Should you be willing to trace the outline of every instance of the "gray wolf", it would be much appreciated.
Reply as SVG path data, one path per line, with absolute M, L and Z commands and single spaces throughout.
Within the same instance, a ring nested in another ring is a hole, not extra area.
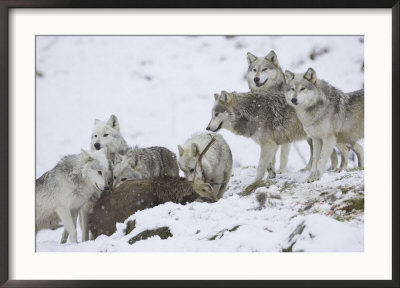
M 305 138 L 306 134 L 300 121 L 299 121 L 293 108 L 287 105 L 282 91 L 272 91 L 260 93 L 240 93 L 223 91 L 219 94 L 214 94 L 215 101 L 212 110 L 212 117 L 206 129 L 216 132 L 222 128 L 226 129 L 236 134 L 250 138 L 260 145 L 261 151 L 255 181 L 256 183 L 263 178 L 265 173 L 272 162 L 278 146 Z M 269 171 L 270 176 L 274 177 L 273 171 Z
M 364 137 L 364 89 L 346 94 L 331 85 L 326 81 L 318 79 L 315 70 L 310 68 L 303 74 L 295 74 L 289 71 L 285 71 L 286 83 L 285 96 L 288 104 L 295 109 L 297 115 L 308 135 L 312 138 L 314 150 L 312 167 L 308 181 L 311 182 L 320 179 L 323 174 L 327 159 L 333 148 L 336 143 L 342 143 L 350 145 L 356 153 L 362 167 L 363 165 L 363 152 L 360 145 L 355 142 Z
M 113 172 L 113 188 L 117 187 L 122 183 L 128 180 L 148 179 L 151 178 L 164 176 L 179 177 L 179 169 L 175 153 L 164 147 L 154 146 L 156 147 L 140 148 L 136 147 L 128 150 L 125 155 L 116 154 L 115 163 L 112 168 Z
M 277 54 L 272 50 L 264 57 L 258 57 L 254 55 L 249 52 L 247 54 L 248 70 L 246 76 L 248 83 L 249 87 L 252 92 L 264 92 L 270 90 L 274 90 L 283 91 L 285 82 L 284 74 L 279 64 Z
M 94 238 L 102 234 L 110 236 L 116 231 L 116 223 L 122 222 L 137 211 L 151 208 L 169 201 L 182 204 L 195 201 L 199 198 L 208 202 L 213 202 L 217 200 L 213 194 L 212 188 L 209 184 L 197 182 L 193 182 L 177 177 L 167 177 L 169 176 L 150 179 L 135 180 L 127 181 L 122 184 L 111 193 L 104 193 L 99 200 L 93 210 L 93 213 L 89 215 L 89 227 L 93 234 Z
M 204 132 L 195 134 L 191 137 L 182 145 L 178 145 L 179 157 L 178 164 L 180 168 L 184 173 L 186 180 L 193 181 L 200 180 L 212 185 L 215 195 L 219 198 L 221 198 L 226 190 L 232 171 L 232 154 L 228 144 L 222 136 L 216 133 L 205 133 Z
M 269 91 L 274 91 L 284 92 L 284 87 L 286 83 L 284 73 L 279 63 L 277 55 L 272 49 L 265 57 L 258 57 L 249 52 L 247 54 L 248 70 L 246 76 L 250 90 L 253 92 L 259 92 L 261 93 Z M 290 149 L 290 143 L 281 144 L 280 163 L 280 167 L 277 173 L 282 173 L 286 171 Z M 309 161 L 306 167 L 301 171 L 311 170 L 312 160 L 312 142 L 309 137 L 307 140 L 311 152 Z M 331 155 L 331 160 L 332 170 L 336 168 L 337 164 L 337 156 L 335 150 Z M 337 147 L 341 152 L 345 153 L 345 147 Z M 274 159 L 271 166 L 274 166 L 275 161 Z
M 104 148 L 99 151 L 87 151 L 83 150 L 80 154 L 66 156 L 60 160 L 55 167 L 38 178 L 35 183 L 36 187 L 35 191 L 36 195 L 36 211 L 35 216 L 36 226 L 36 232 L 42 229 L 53 229 L 57 227 L 60 220 L 63 224 L 70 237 L 71 242 L 76 243 L 77 241 L 76 220 L 79 209 L 88 201 L 95 191 L 108 191 L 112 180 L 111 173 Z
M 276 90 L 283 91 L 285 83 L 285 79 L 284 74 L 279 64 L 278 58 L 275 52 L 272 50 L 264 57 L 258 57 L 249 52 L 247 54 L 248 70 L 246 76 L 250 90 L 253 92 L 263 92 Z M 286 143 L 281 145 L 280 162 L 280 167 L 277 173 L 282 173 L 286 171 L 286 170 L 290 148 L 290 143 Z M 274 159 L 273 164 L 274 167 L 275 160 Z

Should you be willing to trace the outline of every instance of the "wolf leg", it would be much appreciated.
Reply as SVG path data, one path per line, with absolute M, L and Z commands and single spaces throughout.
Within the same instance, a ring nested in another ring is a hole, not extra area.
M 73 221 L 73 216 L 72 218 L 71 212 L 68 208 L 62 207 L 60 207 L 56 209 L 56 212 L 59 217 L 64 225 L 65 228 L 68 232 L 70 239 L 72 243 L 77 243 L 77 233 L 76 229 L 75 224 Z
M 314 138 L 312 139 L 313 153 L 312 157 L 313 155 L 312 163 L 311 172 L 307 180 L 307 182 L 311 182 L 316 180 L 317 168 L 317 164 L 320 156 L 322 145 L 322 141 L 319 139 Z
M 307 143 L 309 144 L 310 150 L 310 156 L 309 161 L 306 166 L 306 167 L 300 170 L 302 172 L 306 171 L 310 171 L 312 167 L 313 159 L 313 143 L 311 138 L 307 137 Z
M 61 244 L 65 244 L 67 240 L 69 235 L 67 230 L 64 228 L 62 236 L 60 242 Z
M 280 167 L 278 171 L 278 173 L 283 173 L 286 171 L 290 149 L 291 146 L 290 143 L 286 143 L 281 145 L 280 160 Z
M 331 166 L 330 170 L 336 170 L 338 166 L 338 159 L 337 154 L 335 149 L 333 149 L 331 155 L 330 153 Z
M 357 156 L 358 164 L 358 168 L 360 169 L 364 169 L 364 155 L 363 148 L 360 144 L 356 143 L 351 147 L 353 151 L 354 151 Z
M 268 142 L 261 144 L 261 148 L 260 157 L 257 169 L 256 177 L 254 182 L 257 182 L 263 178 L 268 167 L 270 167 L 272 161 L 275 155 L 276 150 L 277 148 L 277 144 L 271 141 Z
M 67 241 L 69 235 L 68 231 L 64 228 L 62 236 L 60 242 L 61 244 L 65 244 Z M 71 213 L 72 219 L 73 217 L 73 222 L 76 223 L 77 221 L 77 213 Z
M 338 172 L 339 172 L 343 170 L 347 169 L 348 161 L 348 156 L 349 150 L 345 144 L 341 143 L 337 143 L 336 146 L 339 150 L 341 154 L 341 162 L 340 167 L 335 170 Z
M 334 136 L 332 135 L 322 140 L 322 147 L 319 154 L 318 163 L 317 163 L 313 181 L 317 180 L 321 178 L 325 170 L 325 167 L 328 160 L 329 155 L 331 154 L 335 144 L 336 144 L 336 140 Z
M 85 208 L 85 204 L 80 210 L 79 212 L 80 222 L 82 233 L 82 242 L 90 240 L 89 239 L 89 235 L 87 211 Z

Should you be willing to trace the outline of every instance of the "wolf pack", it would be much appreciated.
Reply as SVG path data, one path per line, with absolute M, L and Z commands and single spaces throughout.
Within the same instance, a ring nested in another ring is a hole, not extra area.
M 364 90 L 345 93 L 318 77 L 313 67 L 302 73 L 296 74 L 287 70 L 283 72 L 275 52 L 271 51 L 264 57 L 259 57 L 247 52 L 248 70 L 246 76 L 250 91 L 242 93 L 222 91 L 214 94 L 214 104 L 211 110 L 211 119 L 205 131 L 194 134 L 184 143 L 178 146 L 178 155 L 163 146 L 145 147 L 129 146 L 121 134 L 118 118 L 112 114 L 107 121 L 95 120 L 91 140 L 90 150 L 82 150 L 79 154 L 64 156 L 55 167 L 36 179 L 36 202 L 35 223 L 36 233 L 42 229 L 54 229 L 64 226 L 64 231 L 60 241 L 65 244 L 69 238 L 71 243 L 77 243 L 78 214 L 82 235 L 82 241 L 93 239 L 102 234 L 111 235 L 116 231 L 116 222 L 122 222 L 137 211 L 156 206 L 169 201 L 183 204 L 194 201 L 207 202 L 218 201 L 227 189 L 232 172 L 232 153 L 224 137 L 216 132 L 223 128 L 235 134 L 250 138 L 260 146 L 260 155 L 255 178 L 252 184 L 260 183 L 268 171 L 268 178 L 276 177 L 275 158 L 279 145 L 281 149 L 278 173 L 286 172 L 291 143 L 306 139 L 310 149 L 310 159 L 303 171 L 310 171 L 305 181 L 310 182 L 318 180 L 324 175 L 329 157 L 332 171 L 341 171 L 347 168 L 350 149 L 356 154 L 359 170 L 364 168 L 363 146 L 356 142 L 364 137 Z M 336 151 L 340 151 L 340 167 Z M 183 171 L 184 177 L 179 177 L 179 170 Z

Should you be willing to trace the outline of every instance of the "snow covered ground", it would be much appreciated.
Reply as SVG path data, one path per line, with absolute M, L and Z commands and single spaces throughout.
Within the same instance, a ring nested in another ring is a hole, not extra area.
M 225 37 L 221 36 L 151 37 L 140 36 L 108 37 L 65 37 L 39 36 L 36 42 L 37 63 L 36 126 L 36 177 L 53 167 L 63 155 L 78 153 L 81 148 L 89 149 L 91 131 L 96 118 L 106 120 L 112 113 L 118 116 L 123 136 L 130 145 L 149 146 L 155 145 L 164 146 L 177 153 L 177 144 L 181 144 L 195 132 L 204 131 L 210 119 L 214 93 L 222 90 L 243 92 L 249 90 L 244 77 L 247 69 L 246 51 L 263 57 L 273 48 L 283 68 L 300 73 L 313 66 L 318 76 L 346 92 L 363 88 L 363 37 L 271 36 Z M 40 231 L 36 237 L 36 251 L 277 251 L 364 251 L 364 172 L 352 169 L 342 173 L 327 172 L 321 180 L 310 184 L 304 182 L 308 174 L 297 170 L 304 167 L 309 156 L 308 145 L 303 141 L 293 144 L 289 158 L 288 172 L 278 175 L 276 179 L 266 180 L 265 185 L 248 196 L 240 195 L 254 177 L 260 149 L 252 140 L 222 130 L 221 133 L 231 147 L 234 164 L 232 178 L 223 199 L 214 204 L 194 203 L 183 205 L 168 203 L 136 213 L 129 218 L 136 220 L 136 228 L 125 236 L 125 223 L 119 224 L 116 233 L 110 237 L 102 236 L 94 241 L 76 244 L 59 244 L 62 229 Z M 167 226 L 173 236 L 163 241 L 157 236 L 129 245 L 128 240 L 142 231 Z M 356 166 L 354 155 L 350 154 L 349 169 Z

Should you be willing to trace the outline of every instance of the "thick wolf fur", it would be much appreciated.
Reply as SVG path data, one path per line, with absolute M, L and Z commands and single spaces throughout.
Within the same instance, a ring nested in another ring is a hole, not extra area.
M 98 119 L 95 120 L 91 137 L 91 144 L 90 146 L 92 151 L 98 150 L 106 147 L 108 152 L 107 155 L 109 162 L 113 162 L 117 153 L 124 154 L 128 151 L 129 148 L 126 142 L 122 136 L 120 132 L 120 127 L 118 119 L 115 115 L 111 115 L 107 121 L 102 121 Z M 90 200 L 83 206 L 79 212 L 79 216 L 80 224 L 82 231 L 82 241 L 86 241 L 89 240 L 89 235 L 87 215 L 91 212 L 97 200 L 101 195 L 100 191 L 95 191 Z M 61 243 L 65 243 L 68 237 L 68 233 L 65 229 L 61 239 Z
M 178 163 L 180 168 L 184 173 L 186 179 L 190 181 L 202 181 L 210 184 L 213 188 L 215 196 L 221 198 L 226 190 L 232 171 L 232 154 L 228 144 L 220 134 L 214 133 L 196 133 L 182 145 L 178 145 L 179 157 Z M 198 164 L 200 155 L 213 138 L 214 137 L 215 141 L 205 153 L 201 160 L 201 165 L 204 170 L 204 175 L 199 163 Z
M 184 204 L 188 202 L 192 202 L 198 199 L 209 202 L 213 202 L 217 200 L 212 191 L 212 187 L 209 184 L 196 182 L 191 182 L 179 177 L 160 177 L 158 178 L 126 181 L 111 193 L 104 193 L 97 203 L 89 217 L 89 225 L 94 237 L 104 234 L 110 236 L 116 231 L 116 223 L 125 221 L 126 219 L 137 211 L 153 207 L 170 201 L 176 203 Z
M 278 58 L 275 52 L 272 50 L 264 57 L 258 57 L 249 52 L 247 54 L 248 70 L 246 76 L 250 90 L 253 92 L 262 92 L 278 90 L 279 91 L 283 91 L 285 83 L 285 79 L 284 74 L 279 64 Z M 281 145 L 280 160 L 280 167 L 277 173 L 282 173 L 286 171 L 286 170 L 290 148 L 290 142 L 285 144 Z M 274 166 L 275 160 L 275 156 L 272 165 Z M 272 169 L 275 167 L 270 167 Z
M 332 86 L 326 81 L 317 79 L 316 73 L 311 67 L 303 74 L 295 74 L 289 71 L 285 71 L 286 83 L 285 95 L 288 104 L 295 108 L 296 113 L 302 123 L 307 134 L 312 138 L 314 150 L 312 168 L 308 181 L 314 181 L 320 179 L 323 173 L 327 158 L 336 143 L 341 143 L 349 145 L 356 153 L 361 167 L 363 167 L 363 152 L 361 145 L 357 144 L 358 140 L 364 137 L 364 89 L 353 92 L 347 94 Z
M 176 154 L 164 147 L 154 146 L 155 147 L 141 148 L 137 147 L 129 149 L 125 155 L 121 155 L 117 154 L 116 161 L 118 163 L 113 166 L 113 187 L 116 188 L 124 182 L 128 180 L 148 179 L 150 178 L 166 176 L 177 177 L 179 176 L 179 170 Z
M 279 63 L 278 58 L 275 52 L 272 50 L 264 57 L 257 57 L 249 52 L 247 53 L 248 71 L 246 75 L 249 87 L 252 92 L 259 92 L 261 93 L 271 91 L 275 91 L 284 92 L 284 88 L 286 83 L 284 73 Z M 277 173 L 282 173 L 286 171 L 290 149 L 290 143 L 281 144 L 280 161 L 280 167 Z M 307 165 L 303 170 L 311 170 L 312 160 L 312 142 L 309 137 L 307 140 L 311 152 L 309 161 Z M 335 169 L 338 161 L 336 152 L 334 150 L 331 156 L 331 161 L 332 169 Z M 341 146 L 337 148 L 344 154 L 347 148 Z M 271 162 L 274 166 L 275 160 Z M 270 169 L 275 168 L 270 166 Z
M 282 91 L 255 93 L 250 92 L 246 93 L 229 93 L 223 90 L 220 94 L 214 94 L 215 101 L 212 110 L 212 117 L 207 129 L 215 132 L 222 128 L 224 128 L 238 135 L 241 135 L 253 139 L 261 148 L 260 158 L 254 183 L 262 179 L 267 169 L 272 162 L 278 146 L 284 144 L 303 139 L 307 136 L 293 108 L 287 105 Z
M 108 163 L 104 149 L 89 152 L 84 150 L 79 154 L 67 156 L 61 159 L 57 165 L 51 170 L 45 173 L 36 180 L 36 217 L 36 232 L 42 229 L 52 229 L 57 228 L 60 219 L 69 235 L 71 242 L 77 243 L 76 219 L 79 209 L 88 201 L 95 191 L 104 191 L 109 190 L 109 182 L 112 178 Z
M 129 148 L 126 142 L 122 136 L 120 132 L 120 127 L 118 119 L 115 115 L 111 115 L 108 121 L 106 122 L 96 119 L 94 124 L 93 131 L 91 137 L 91 150 L 98 150 L 104 147 L 107 147 L 108 151 L 111 155 L 117 152 L 120 154 L 125 154 Z

